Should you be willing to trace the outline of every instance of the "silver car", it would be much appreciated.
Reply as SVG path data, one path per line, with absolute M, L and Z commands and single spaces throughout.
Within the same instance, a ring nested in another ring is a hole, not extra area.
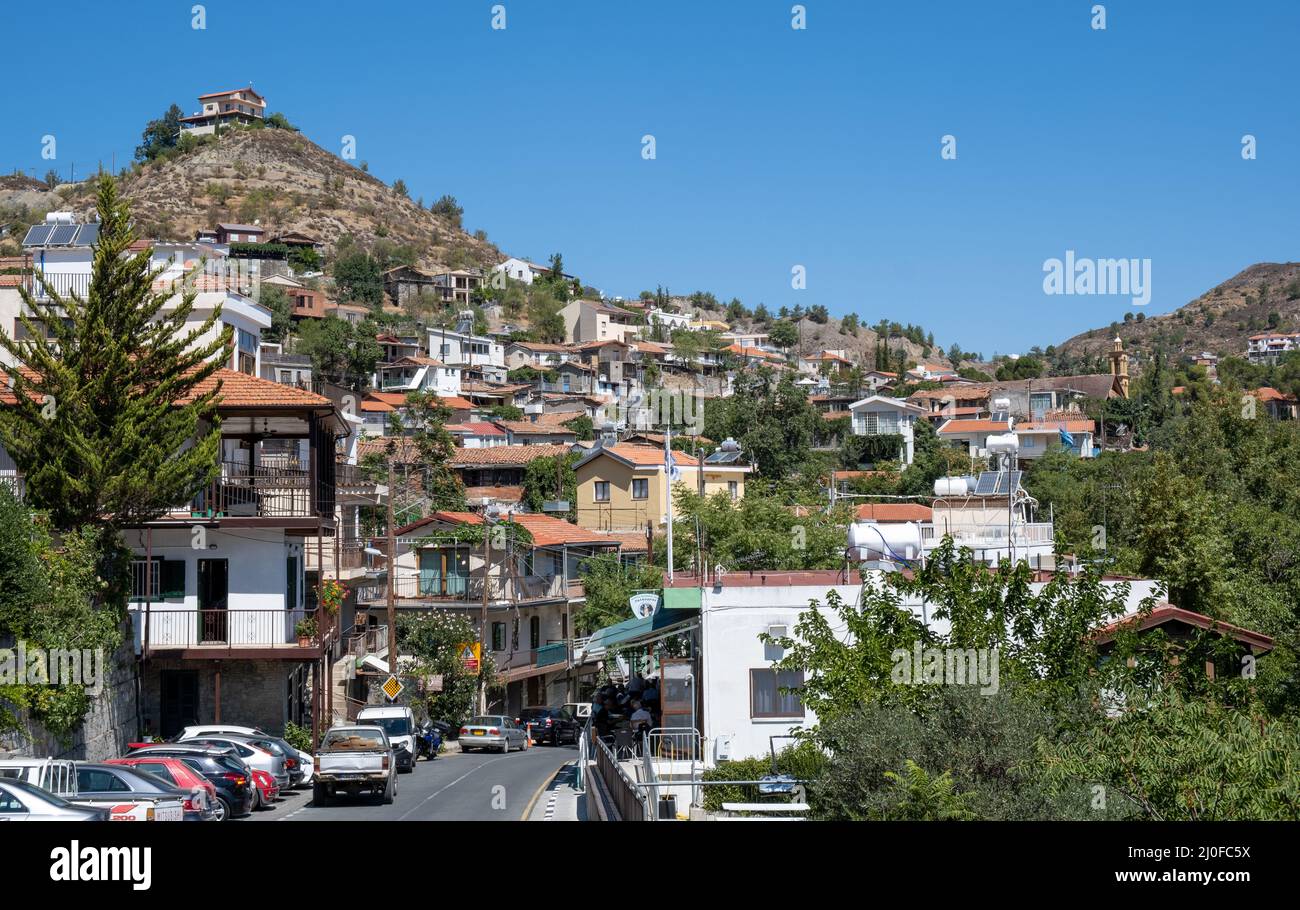
M 269 740 L 255 736 L 242 736 L 230 734 L 198 736 L 181 740 L 180 745 L 203 745 L 215 748 L 229 748 L 235 750 L 241 760 L 251 768 L 264 771 L 270 774 L 281 792 L 288 792 L 292 786 L 284 753 L 277 745 Z
M 18 821 L 107 821 L 111 815 L 108 809 L 78 806 L 22 780 L 6 778 L 0 778 L 0 823 Z
M 516 748 L 522 750 L 527 748 L 527 735 L 525 730 L 517 724 L 510 717 L 497 715 L 475 716 L 461 727 L 459 733 L 459 741 L 462 752 L 467 752 L 475 749 L 496 750 L 505 754 Z

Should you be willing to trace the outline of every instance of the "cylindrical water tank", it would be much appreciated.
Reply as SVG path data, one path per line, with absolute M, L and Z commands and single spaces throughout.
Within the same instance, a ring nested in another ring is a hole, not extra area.
M 854 522 L 849 529 L 849 546 L 859 560 L 900 557 L 904 559 L 916 559 L 922 554 L 921 527 L 917 522 L 895 522 L 880 524 L 872 522 Z
M 968 486 L 964 477 L 953 477 L 949 476 L 936 479 L 934 485 L 934 495 L 939 497 L 956 496 L 964 496 L 968 494 Z
M 1004 434 L 990 435 L 986 441 L 986 447 L 990 454 L 1015 454 L 1018 450 L 1018 437 L 1014 432 Z

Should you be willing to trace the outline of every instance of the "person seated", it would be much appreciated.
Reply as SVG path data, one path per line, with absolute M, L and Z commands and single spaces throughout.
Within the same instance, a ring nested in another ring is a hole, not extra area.
M 653 716 L 640 701 L 633 701 L 632 704 L 633 709 L 630 720 L 632 728 L 636 732 L 638 736 L 654 727 L 654 720 Z

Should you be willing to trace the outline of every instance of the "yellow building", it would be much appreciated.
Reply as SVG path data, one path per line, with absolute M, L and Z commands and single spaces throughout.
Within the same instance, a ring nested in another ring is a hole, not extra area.
M 594 448 L 575 465 L 577 489 L 576 517 L 579 527 L 601 530 L 642 530 L 649 521 L 657 530 L 665 524 L 668 506 L 666 495 L 665 454 L 662 448 L 624 443 Z M 679 474 L 678 481 L 693 491 L 699 491 L 703 471 L 703 493 L 710 496 L 722 491 L 737 500 L 744 496 L 745 480 L 752 467 L 737 460 L 737 452 L 721 450 L 705 459 L 702 467 L 696 457 L 683 452 L 673 452 L 673 460 Z M 674 502 L 673 515 L 678 515 Z

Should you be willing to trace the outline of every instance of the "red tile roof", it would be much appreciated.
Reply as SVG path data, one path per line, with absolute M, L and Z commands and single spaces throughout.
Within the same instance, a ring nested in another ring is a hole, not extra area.
M 884 522 L 931 521 L 933 517 L 932 508 L 916 503 L 866 503 L 858 506 L 855 513 L 858 521 Z
M 937 431 L 941 434 L 952 434 L 973 432 L 977 433 L 988 432 L 992 433 L 1009 432 L 1007 421 L 971 419 L 965 420 L 950 420 Z
M 220 380 L 219 406 L 223 408 L 260 408 L 265 407 L 288 408 L 332 408 L 333 404 L 330 399 L 299 388 L 285 385 L 222 367 L 196 386 L 191 394 L 180 401 L 187 402 L 212 390 Z
M 480 422 L 466 422 L 446 425 L 445 429 L 454 434 L 464 434 L 478 436 L 505 437 L 506 433 L 494 424 L 489 422 L 478 421 Z
M 567 445 L 536 444 L 538 445 L 512 445 L 457 449 L 452 461 L 453 467 L 470 467 L 504 465 L 525 465 L 539 458 L 556 456 L 568 453 L 571 448 Z
M 1047 432 L 1056 431 L 1063 428 L 1070 433 L 1081 432 L 1095 432 L 1096 427 L 1094 421 L 1085 419 L 1070 419 L 1066 420 L 1046 420 L 1017 424 L 1013 429 L 1017 432 Z
M 1260 651 L 1270 651 L 1275 644 L 1273 638 L 1258 632 L 1217 620 L 1210 617 L 1166 603 L 1157 606 L 1139 623 L 1139 614 L 1124 617 L 1097 630 L 1095 634 L 1097 640 L 1104 643 L 1111 640 L 1123 626 L 1132 625 L 1140 632 L 1172 621 L 1182 622 L 1199 628 L 1223 633 L 1252 646 Z
M 663 466 L 665 453 L 662 448 L 651 446 L 636 445 L 624 443 L 611 446 L 604 446 L 603 452 L 620 458 L 636 466 Z M 697 467 L 699 463 L 695 457 L 684 452 L 674 450 L 673 454 L 674 462 L 679 467 Z

